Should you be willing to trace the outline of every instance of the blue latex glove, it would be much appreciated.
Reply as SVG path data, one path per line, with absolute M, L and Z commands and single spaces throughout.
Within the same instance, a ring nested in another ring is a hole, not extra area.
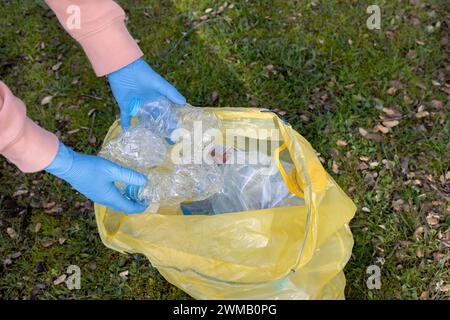
M 175 88 L 157 73 L 141 58 L 124 67 L 108 75 L 108 79 L 114 96 L 121 110 L 121 124 L 124 129 L 130 127 L 131 113 L 132 109 L 137 107 L 135 105 L 136 101 L 146 102 L 155 100 L 161 95 L 165 96 L 175 104 L 184 105 L 186 100 Z
M 114 184 L 114 180 L 129 185 L 142 186 L 146 184 L 147 180 L 146 176 L 129 169 L 120 166 L 106 159 L 96 156 L 80 154 L 60 143 L 56 157 L 46 169 L 44 170 L 68 182 L 74 188 L 89 199 L 106 206 L 114 210 L 129 213 L 137 213 L 142 212 L 146 209 L 146 205 L 131 200 L 125 197 Z

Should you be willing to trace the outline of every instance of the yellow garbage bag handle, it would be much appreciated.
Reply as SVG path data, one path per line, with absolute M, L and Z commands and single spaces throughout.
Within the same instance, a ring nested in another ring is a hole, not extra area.
M 299 179 L 295 179 L 299 177 L 297 177 L 295 167 L 290 171 L 289 175 L 287 175 L 280 161 L 280 153 L 287 147 L 285 143 L 282 144 L 282 145 L 275 150 L 274 155 L 275 162 L 279 170 L 281 175 L 287 186 L 289 191 L 299 197 L 304 199 L 304 195 L 303 193 L 296 182 L 297 180 L 299 183 Z

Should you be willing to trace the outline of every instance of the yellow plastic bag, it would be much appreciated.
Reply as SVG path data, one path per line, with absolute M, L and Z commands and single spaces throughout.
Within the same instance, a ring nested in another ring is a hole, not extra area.
M 345 284 L 343 269 L 351 254 L 353 239 L 348 224 L 357 209 L 351 200 L 325 171 L 310 144 L 300 135 L 274 113 L 252 108 L 205 108 L 205 112 L 214 112 L 222 122 L 222 130 L 241 128 L 240 135 L 253 140 L 255 129 L 276 130 L 279 138 L 268 135 L 266 140 L 279 139 L 282 144 L 275 155 L 277 159 L 282 152 L 287 152 L 295 166 L 295 170 L 286 172 L 279 168 L 290 191 L 304 199 L 306 205 L 211 215 L 196 215 L 166 214 L 163 207 L 155 214 L 148 213 L 129 215 L 95 204 L 95 213 L 101 239 L 106 246 L 123 253 L 143 253 L 167 280 L 197 299 L 343 299 Z M 116 120 L 105 138 L 105 142 L 113 138 L 120 130 L 120 123 Z

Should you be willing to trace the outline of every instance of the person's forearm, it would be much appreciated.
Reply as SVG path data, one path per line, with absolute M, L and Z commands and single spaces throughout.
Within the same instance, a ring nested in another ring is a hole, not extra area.
M 46 0 L 46 2 L 55 13 L 64 29 L 75 39 L 80 43 L 89 59 L 97 76 L 102 76 L 118 70 L 134 61 L 143 55 L 143 54 L 136 42 L 129 33 L 125 25 L 125 13 L 119 5 L 111 0 Z
M 6 85 L 0 81 L 0 154 L 6 157 L 9 161 L 13 163 L 23 172 L 34 172 L 42 170 L 52 162 L 57 152 L 58 146 L 58 138 L 53 134 L 40 127 L 27 117 L 25 104 L 18 98 L 14 96 Z

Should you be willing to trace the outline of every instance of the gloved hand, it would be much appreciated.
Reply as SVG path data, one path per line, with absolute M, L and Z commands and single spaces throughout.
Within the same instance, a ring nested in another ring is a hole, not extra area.
M 143 212 L 147 207 L 143 204 L 127 199 L 115 186 L 114 181 L 122 182 L 128 185 L 141 186 L 145 185 L 147 181 L 146 176 L 129 169 L 120 166 L 112 162 L 97 156 L 86 155 L 75 152 L 61 142 L 56 156 L 52 163 L 44 170 L 66 181 L 82 194 L 88 198 L 96 202 L 106 206 L 114 210 L 129 213 L 136 213 Z
M 124 129 L 129 127 L 131 118 L 130 112 L 133 108 L 136 101 L 146 102 L 155 100 L 161 95 L 165 96 L 174 103 L 181 105 L 186 104 L 186 99 L 169 83 L 165 80 L 157 73 L 141 58 L 124 67 L 108 75 L 108 79 L 114 96 L 121 110 L 121 124 Z

